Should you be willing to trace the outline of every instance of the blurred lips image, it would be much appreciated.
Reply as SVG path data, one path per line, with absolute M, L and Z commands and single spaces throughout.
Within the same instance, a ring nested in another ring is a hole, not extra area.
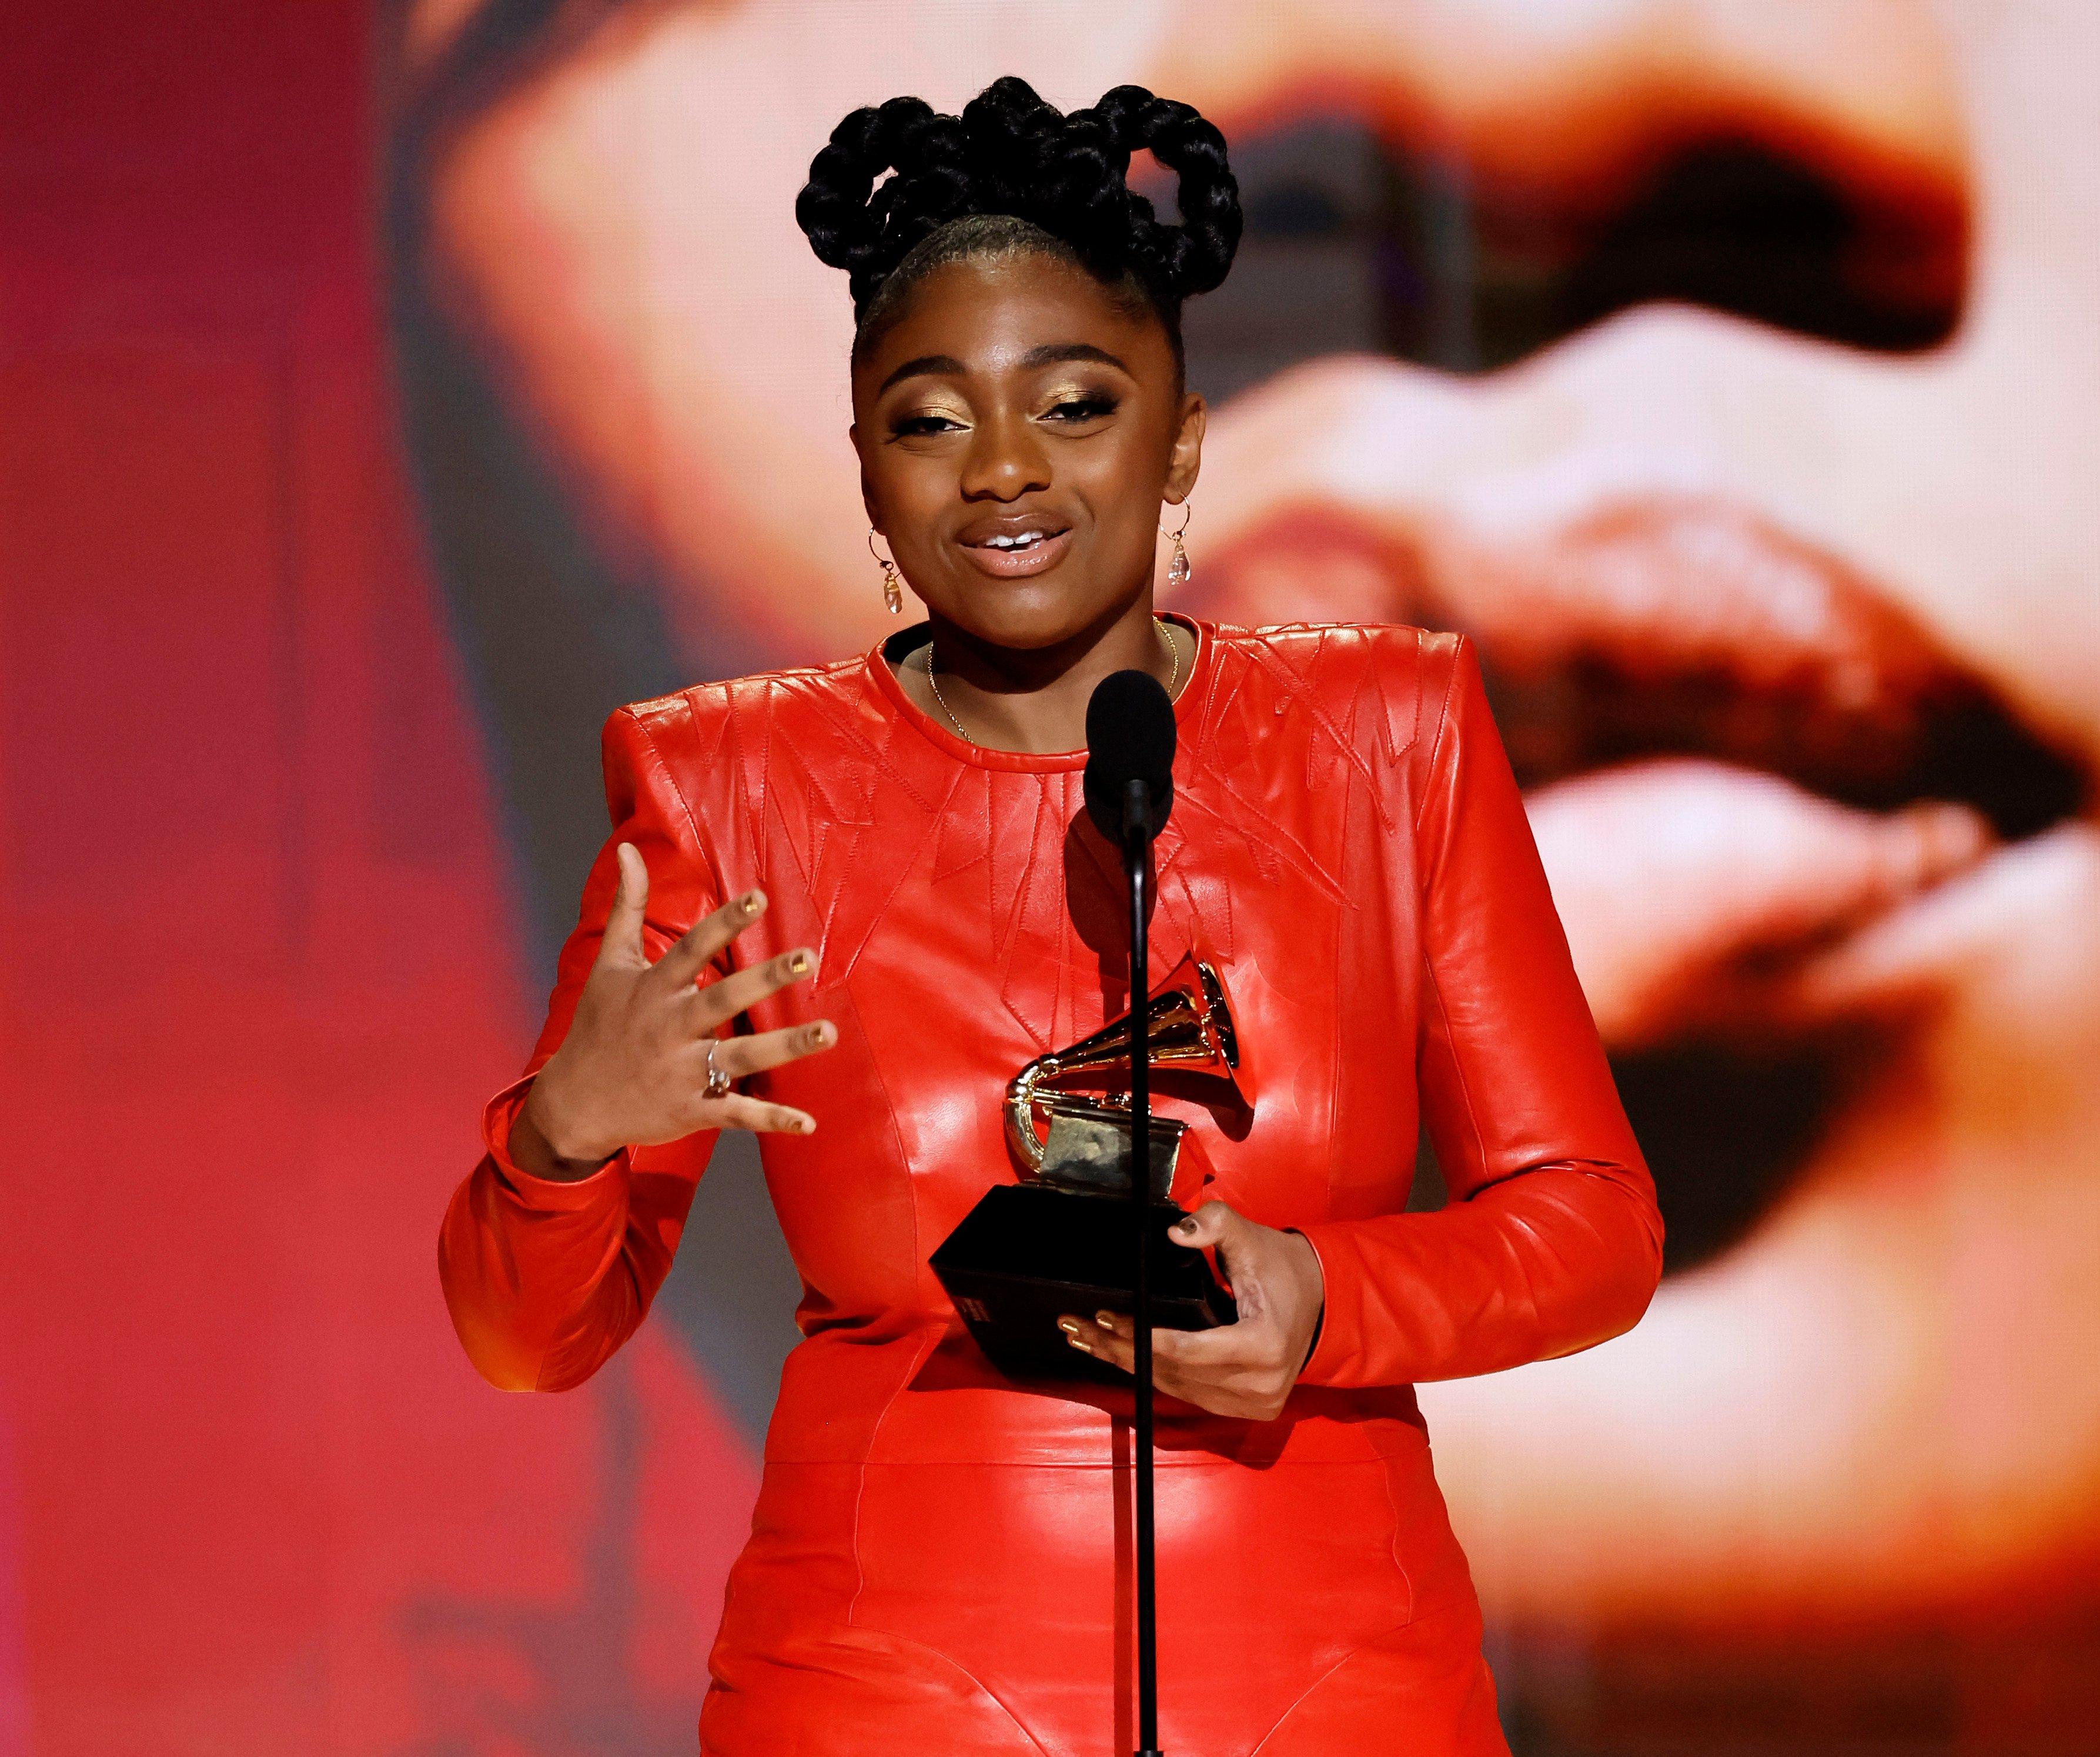
M 2100 535 L 2089 475 L 2100 445 L 2100 209 L 2088 192 L 2100 11 L 1961 0 L 1771 8 L 1696 0 L 1597 7 L 1494 5 L 1273 7 L 1033 8 L 949 38 L 936 70 L 911 29 L 917 7 L 638 9 L 532 73 L 451 134 L 428 176 L 432 296 L 611 557 L 643 557 L 691 651 L 727 627 L 784 663 L 847 654 L 886 631 L 845 435 L 846 294 L 793 228 L 791 205 L 814 147 L 850 105 L 911 90 L 947 109 L 1018 66 L 1067 106 L 1132 78 L 1198 104 L 1246 155 L 1251 240 L 1211 313 L 1189 307 L 1190 367 L 1242 366 L 1213 407 L 1186 540 L 1194 572 L 1177 605 L 1232 621 L 1403 619 L 1474 634 L 1582 980 L 1664 1196 L 1671 1273 L 1640 1327 L 1584 1354 L 1421 1391 L 1443 1482 L 1490 1617 L 1512 1628 L 1865 1629 L 2010 1605 L 2075 1623 L 2100 1575 L 2100 844 L 2092 822 L 2100 740 Z M 1533 339 L 1504 350 L 1335 222 L 1334 136 L 1308 159 L 1290 130 L 1337 116 L 1390 161 L 1442 167 L 1399 206 L 1457 188 L 1497 249 L 1467 284 L 1532 310 Z M 1711 210 L 1715 142 L 1758 148 L 1793 179 Z M 1002 578 L 1056 566 L 1057 535 L 1002 548 L 989 531 L 958 533 L 973 565 Z M 1772 187 L 1785 212 L 1865 216 L 1795 262 L 1771 222 Z M 439 63 L 452 7 L 412 9 L 404 64 Z M 1744 266 L 1700 282 L 1665 247 L 1690 235 Z
M 1759 1042 L 1814 1022 L 1813 988 L 1800 961 L 2017 838 L 2067 817 L 2092 795 L 2089 772 L 2034 727 L 1983 676 L 1855 570 L 1741 507 L 1703 497 L 1660 493 L 1617 499 L 1536 537 L 1495 545 L 1429 532 L 1404 545 L 1339 512 L 1296 509 L 1239 537 L 1211 567 L 1202 608 L 1231 621 L 1273 621 L 1287 614 L 1393 617 L 1468 629 L 1480 645 L 1514 762 L 1558 840 L 1669 861 L 1640 892 L 1643 914 L 1626 951 L 1642 962 L 1595 986 L 1618 1006 L 1601 1024 L 1621 1052 L 1654 1048 L 1693 1030 Z
M 2100 852 L 2093 832 L 2095 694 L 2000 642 L 2022 582 L 2036 622 L 2090 657 L 2090 593 L 2050 602 L 2040 577 L 2076 578 L 2090 562 L 1998 556 L 1992 481 L 1961 484 L 1974 528 L 1933 554 L 1948 522 L 1916 490 L 1890 497 L 1880 459 L 1928 418 L 1943 424 L 1987 344 L 1974 331 L 1917 379 L 1891 361 L 1882 377 L 1712 312 L 1654 306 L 1622 312 L 1493 377 L 1458 385 L 1382 359 L 1308 360 L 1240 394 L 1215 420 L 1196 504 L 1211 513 L 1188 601 L 1235 621 L 1397 617 L 1475 634 L 1581 975 L 1662 1192 L 1670 1279 L 1641 1328 L 1593 1354 L 1421 1394 L 1485 1596 L 1511 1624 L 1873 1625 L 2060 1595 L 2093 1550 L 2100 1407 L 2079 1360 L 2100 1334 L 2100 1210 L 2089 1169 L 2100 1116 L 2085 1077 L 2100 1051 Z M 1926 447 L 1974 469 L 1997 449 L 1943 430 Z M 1957 557 L 1991 588 L 1963 591 Z

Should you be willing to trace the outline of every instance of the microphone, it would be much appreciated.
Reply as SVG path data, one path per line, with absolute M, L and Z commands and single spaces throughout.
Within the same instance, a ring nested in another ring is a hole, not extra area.
M 1130 1221 L 1134 1258 L 1132 1370 L 1135 1380 L 1136 1543 L 1139 1757 L 1160 1757 L 1157 1730 L 1153 1329 L 1149 1266 L 1159 1204 L 1153 1195 L 1149 1079 L 1147 895 L 1149 843 L 1167 822 L 1172 804 L 1171 765 L 1177 738 L 1171 701 L 1158 680 L 1143 670 L 1125 669 L 1103 678 L 1089 698 L 1087 716 L 1088 757 L 1083 786 L 1087 812 L 1103 835 L 1122 848 L 1130 905 L 1129 1105 L 1132 1131 Z
M 1088 814 L 1105 838 L 1120 845 L 1141 846 L 1158 835 L 1170 816 L 1173 798 L 1172 766 L 1177 730 L 1171 701 L 1158 680 L 1143 670 L 1127 669 L 1110 674 L 1099 683 L 1089 700 L 1086 720 L 1088 757 L 1083 780 Z

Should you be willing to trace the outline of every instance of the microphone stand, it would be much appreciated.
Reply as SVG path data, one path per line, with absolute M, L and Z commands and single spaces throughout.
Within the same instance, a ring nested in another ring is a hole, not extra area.
M 1162 1757 L 1158 1741 L 1154 1573 L 1154 1515 L 1152 1329 L 1149 1300 L 1148 1269 L 1151 1202 L 1149 1136 L 1147 870 L 1152 825 L 1149 787 L 1142 779 L 1128 782 L 1123 801 L 1123 852 L 1131 900 L 1130 1055 L 1132 1137 L 1132 1187 L 1137 1259 L 1135 1279 L 1134 1345 L 1139 1747 L 1136 1757 Z

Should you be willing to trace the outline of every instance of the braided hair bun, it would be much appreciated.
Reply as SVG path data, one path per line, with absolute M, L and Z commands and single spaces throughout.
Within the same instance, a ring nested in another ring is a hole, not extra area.
M 1061 112 L 1020 77 L 998 79 L 955 116 L 937 112 L 919 97 L 902 96 L 849 113 L 814 159 L 796 214 L 819 260 L 846 271 L 857 322 L 856 358 L 911 284 L 934 265 L 987 249 L 1052 248 L 1080 262 L 1104 282 L 1135 292 L 1166 320 L 1180 354 L 1178 313 L 1183 298 L 1214 288 L 1225 278 L 1242 233 L 1242 210 L 1222 133 L 1192 107 L 1130 84 L 1110 90 L 1092 107 Z M 1179 225 L 1158 220 L 1150 201 L 1126 186 L 1131 153 L 1143 148 L 1178 175 Z

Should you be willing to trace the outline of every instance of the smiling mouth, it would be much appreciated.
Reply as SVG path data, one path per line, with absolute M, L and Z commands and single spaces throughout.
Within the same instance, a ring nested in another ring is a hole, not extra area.
M 996 579 L 1023 578 L 1043 572 L 1057 564 L 1072 544 L 1070 527 L 1051 527 L 1039 522 L 1026 528 L 1012 531 L 995 531 L 984 536 L 960 541 L 959 546 L 978 571 Z

